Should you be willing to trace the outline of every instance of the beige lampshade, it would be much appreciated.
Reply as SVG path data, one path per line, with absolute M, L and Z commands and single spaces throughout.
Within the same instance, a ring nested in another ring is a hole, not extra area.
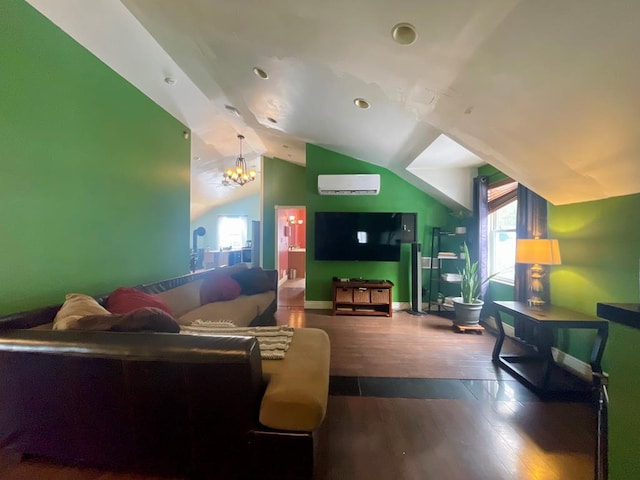
M 561 264 L 561 259 L 558 240 L 554 239 L 518 239 L 516 246 L 516 263 L 551 265 L 556 265 Z

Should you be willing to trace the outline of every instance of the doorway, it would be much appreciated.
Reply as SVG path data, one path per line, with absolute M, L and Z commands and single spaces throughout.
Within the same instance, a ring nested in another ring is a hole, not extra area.
M 304 309 L 306 266 L 306 206 L 276 206 L 276 217 L 277 221 L 276 236 L 276 260 L 278 275 L 278 307 L 300 309 Z

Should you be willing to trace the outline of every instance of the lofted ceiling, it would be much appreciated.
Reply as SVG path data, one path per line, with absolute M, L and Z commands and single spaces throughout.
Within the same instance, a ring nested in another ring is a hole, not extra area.
M 640 3 L 636 0 L 535 0 L 324 0 L 262 0 L 121 0 L 28 0 L 32 5 L 192 130 L 192 219 L 215 205 L 259 191 L 258 181 L 236 189 L 222 185 L 222 170 L 233 163 L 239 152 L 238 133 L 247 136 L 243 149 L 249 165 L 260 169 L 260 155 L 273 156 L 304 165 L 306 141 L 384 167 L 453 208 L 470 207 L 471 180 L 480 164 L 491 164 L 557 205 L 640 192 L 640 57 L 636 51 L 640 41 Z M 404 21 L 414 26 L 418 38 L 410 45 L 396 44 L 391 34 L 393 26 Z M 365 110 L 354 105 L 355 98 L 364 98 L 371 106 Z M 267 72 L 267 80 L 253 74 L 254 66 Z

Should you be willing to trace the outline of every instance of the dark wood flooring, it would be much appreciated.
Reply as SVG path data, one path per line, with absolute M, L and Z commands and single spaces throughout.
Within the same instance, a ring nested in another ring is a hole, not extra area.
M 432 316 L 414 316 L 404 312 L 394 312 L 393 318 L 371 317 L 331 316 L 330 312 L 283 310 L 278 311 L 278 322 L 325 329 L 330 336 L 332 345 L 332 389 L 326 419 L 318 434 L 318 457 L 315 479 L 394 479 L 581 480 L 594 478 L 596 416 L 593 407 L 586 402 L 545 402 L 490 362 L 495 338 L 492 334 L 454 333 L 450 320 Z M 506 345 L 507 349 L 516 350 L 516 345 Z M 354 390 L 354 379 L 358 380 L 358 388 Z
M 299 305 L 282 305 L 277 314 L 278 323 L 296 326 L 321 328 L 328 332 L 332 343 L 332 383 L 326 419 L 317 433 L 317 459 L 314 478 L 342 480 L 388 479 L 393 480 L 484 480 L 576 480 L 593 479 L 596 419 L 594 409 L 587 403 L 556 402 L 542 401 L 492 364 L 490 357 L 495 337 L 489 333 L 482 335 L 453 333 L 450 321 L 433 316 L 419 317 L 403 312 L 394 312 L 393 318 L 332 316 L 329 311 L 305 311 Z M 151 480 L 159 477 L 58 466 L 34 458 L 15 465 L 5 462 L 0 479 Z
M 304 305 L 305 291 L 305 279 L 303 278 L 286 280 L 279 289 L 278 294 L 278 308 L 285 309 L 303 309 Z

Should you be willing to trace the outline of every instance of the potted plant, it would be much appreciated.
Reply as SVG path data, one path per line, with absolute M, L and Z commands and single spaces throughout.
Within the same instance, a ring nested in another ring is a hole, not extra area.
M 471 263 L 468 248 L 465 241 L 462 250 L 465 256 L 465 263 L 463 269 L 459 271 L 461 278 L 461 296 L 452 299 L 454 305 L 455 317 L 454 323 L 460 325 L 474 325 L 478 324 L 481 310 L 484 303 L 480 298 L 481 291 L 481 287 L 493 277 L 493 275 L 482 281 L 479 280 L 478 262 Z

